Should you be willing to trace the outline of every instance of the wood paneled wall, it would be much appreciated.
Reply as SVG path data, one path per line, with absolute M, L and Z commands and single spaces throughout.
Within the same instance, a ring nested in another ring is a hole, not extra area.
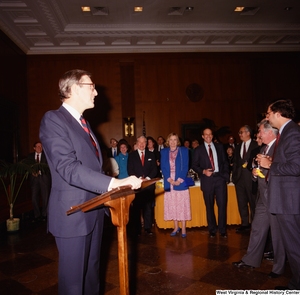
M 32 145 L 38 138 L 40 120 L 46 111 L 58 108 L 61 104 L 58 95 L 58 81 L 61 75 L 68 70 L 78 68 L 90 71 L 98 93 L 95 108 L 86 111 L 86 115 L 101 142 L 108 145 L 110 137 L 122 138 L 124 136 L 123 119 L 127 115 L 135 117 L 135 133 L 140 136 L 143 126 L 143 113 L 145 112 L 146 133 L 155 138 L 159 135 L 167 136 L 172 130 L 181 136 L 182 124 L 199 123 L 204 117 L 213 120 L 217 127 L 229 126 L 233 135 L 237 138 L 237 131 L 241 125 L 248 124 L 254 127 L 261 114 L 266 111 L 267 101 L 283 97 L 292 99 L 297 109 L 300 110 L 300 53 L 206 53 L 122 54 L 25 56 L 0 30 L 0 56 L 1 66 L 0 93 L 0 107 L 12 106 L 16 112 L 10 112 L 1 125 L 2 130 L 10 130 L 12 121 L 17 123 L 18 142 L 17 143 L 19 159 L 25 157 L 32 149 Z M 190 101 L 185 94 L 186 88 L 190 83 L 198 83 L 204 90 L 203 99 L 197 102 Z M 1 145 L 8 145 L 8 138 L 2 135 Z M 0 207 L 1 212 L 5 198 L 1 198 Z M 30 196 L 26 199 L 30 205 Z M 17 112 L 17 118 L 12 114 Z M 4 192 L 0 190 L 1 197 Z
M 58 108 L 60 103 L 57 93 L 58 78 L 66 71 L 75 68 L 80 68 L 90 71 L 98 93 L 95 108 L 86 112 L 88 118 L 99 139 L 107 145 L 111 136 L 119 139 L 124 137 L 123 118 L 125 114 L 135 117 L 135 129 L 136 135 L 142 134 L 143 120 L 143 112 L 145 112 L 146 133 L 155 138 L 159 135 L 167 136 L 171 132 L 177 132 L 181 136 L 181 123 L 199 123 L 204 117 L 213 120 L 217 127 L 229 126 L 235 136 L 241 125 L 246 124 L 255 127 L 260 114 L 266 111 L 266 105 L 268 101 L 282 97 L 291 98 L 299 108 L 300 91 L 298 86 L 300 75 L 300 53 L 175 53 L 173 54 L 136 54 L 92 55 L 27 56 L 28 74 L 29 143 L 33 142 L 38 136 L 39 123 L 44 113 L 48 110 Z M 204 90 L 204 98 L 198 102 L 193 102 L 188 99 L 185 92 L 187 86 L 192 83 L 198 83 Z M 122 99 L 126 99 L 126 103 L 122 103 Z
M 0 86 L 0 135 L 1 139 L 0 150 L 0 158 L 1 158 L 11 161 L 15 161 L 25 153 L 24 147 L 27 151 L 28 146 L 27 103 L 26 72 L 26 56 L 0 29 L 0 67 L 1 71 Z
M 0 31 L 0 45 L 2 77 L 0 81 L 0 94 L 3 106 L 3 99 L 10 101 L 18 112 L 18 118 L 12 119 L 18 123 L 18 148 L 19 158 L 26 156 L 32 149 L 32 145 L 38 138 L 40 120 L 46 111 L 58 108 L 61 103 L 58 97 L 58 79 L 65 71 L 75 68 L 81 68 L 90 71 L 98 92 L 95 109 L 85 111 L 86 115 L 101 142 L 108 146 L 110 137 L 124 138 L 124 117 L 129 116 L 135 117 L 135 135 L 141 135 L 143 126 L 143 114 L 145 113 L 146 134 L 155 138 L 159 135 L 167 136 L 172 130 L 182 136 L 182 124 L 199 123 L 204 117 L 213 120 L 217 128 L 228 125 L 235 136 L 241 125 L 248 124 L 254 127 L 261 113 L 265 112 L 267 101 L 282 97 L 291 98 L 298 109 L 300 108 L 300 53 L 206 53 L 116 54 L 26 56 Z M 197 102 L 190 101 L 185 94 L 186 88 L 190 83 L 197 83 L 202 86 L 204 93 L 203 99 Z M 131 138 L 131 143 L 135 140 Z

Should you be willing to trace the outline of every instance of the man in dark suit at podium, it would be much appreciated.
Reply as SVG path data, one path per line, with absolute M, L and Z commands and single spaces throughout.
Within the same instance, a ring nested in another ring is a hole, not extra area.
M 94 99 L 97 94 L 94 84 L 91 79 L 91 74 L 82 70 L 72 70 L 65 73 L 59 81 L 59 92 L 63 104 L 58 110 L 50 111 L 45 114 L 41 122 L 40 131 L 40 136 L 51 172 L 52 184 L 49 200 L 48 219 L 48 229 L 54 235 L 59 254 L 58 295 L 99 295 L 100 289 L 100 278 L 99 274 L 100 260 L 100 254 L 105 210 L 100 208 L 84 213 L 80 211 L 70 215 L 66 214 L 70 207 L 81 204 L 111 189 L 124 185 L 131 185 L 132 189 L 136 189 L 140 187 L 142 181 L 133 176 L 119 180 L 103 174 L 102 167 L 102 159 L 100 147 L 95 135 L 81 114 L 86 110 L 94 107 Z
M 146 136 L 141 136 L 137 138 L 137 150 L 129 153 L 128 162 L 127 166 L 129 175 L 134 175 L 143 180 L 148 180 L 157 177 L 157 166 L 155 157 L 154 153 L 146 149 L 147 141 Z M 145 189 L 141 192 L 136 194 L 135 200 L 133 201 L 132 205 L 130 225 L 134 228 L 134 234 L 140 235 L 141 229 L 141 212 L 142 210 L 144 221 L 144 228 L 146 233 L 151 235 L 152 233 L 151 229 L 152 225 L 152 206 L 154 201 L 154 197 L 155 185 L 152 185 Z

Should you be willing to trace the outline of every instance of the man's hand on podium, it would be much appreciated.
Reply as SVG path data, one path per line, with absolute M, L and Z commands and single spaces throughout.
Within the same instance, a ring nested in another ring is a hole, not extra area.
M 139 189 L 141 186 L 141 182 L 142 184 L 143 180 L 138 178 L 135 176 L 129 176 L 129 177 L 122 179 L 113 179 L 113 180 L 110 186 L 111 189 L 116 188 L 121 186 L 130 185 L 133 190 Z
M 154 185 L 160 178 L 155 178 L 148 180 L 143 180 L 138 178 L 134 176 L 131 176 L 124 179 L 117 179 L 113 178 L 108 191 L 89 200 L 83 203 L 78 205 L 72 206 L 69 208 L 71 209 L 66 212 L 68 216 L 69 215 L 76 212 L 80 210 L 86 212 L 96 208 L 102 205 L 111 200 L 117 199 L 123 196 L 126 196 L 134 194 L 140 190 L 137 189 L 143 189 L 151 185 Z

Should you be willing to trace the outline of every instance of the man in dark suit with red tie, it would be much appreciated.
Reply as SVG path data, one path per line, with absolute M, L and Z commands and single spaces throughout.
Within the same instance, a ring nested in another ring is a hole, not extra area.
M 250 229 L 250 222 L 253 218 L 255 210 L 256 194 L 252 194 L 252 178 L 250 170 L 247 169 L 247 165 L 249 161 L 253 161 L 250 158 L 251 151 L 258 146 L 257 142 L 251 138 L 252 132 L 250 126 L 245 125 L 240 128 L 238 133 L 242 142 L 242 143 L 236 146 L 234 153 L 233 167 L 232 176 L 232 180 L 235 185 L 236 193 L 237 197 L 238 207 L 241 219 L 241 226 L 236 229 L 237 232 L 242 232 L 242 231 Z M 250 208 L 250 219 L 249 216 L 248 203 Z
M 295 110 L 291 101 L 282 99 L 270 104 L 266 114 L 266 118 L 274 128 L 278 128 L 280 137 L 278 137 L 273 157 L 265 157 L 263 154 L 258 156 L 259 165 L 269 170 L 268 181 L 268 209 L 270 213 L 275 215 L 278 221 L 280 233 L 282 237 L 289 264 L 293 275 L 288 285 L 275 287 L 275 289 L 293 289 L 300 290 L 300 197 L 300 126 L 291 120 L 295 117 Z
M 129 152 L 127 168 L 129 175 L 134 175 L 139 178 L 143 180 L 148 180 L 157 177 L 157 166 L 155 157 L 154 153 L 146 149 L 147 141 L 146 136 L 139 136 L 137 139 L 137 150 L 130 153 Z M 154 197 L 155 185 L 151 185 L 145 189 L 141 192 L 136 194 L 135 199 L 132 204 L 131 211 L 130 224 L 133 229 L 133 234 L 138 236 L 141 232 L 141 212 L 142 210 L 144 221 L 144 228 L 146 233 L 150 235 L 152 234 L 151 227 L 152 229 L 152 206 L 154 201 Z
M 47 112 L 42 119 L 40 127 L 40 136 L 51 172 L 52 184 L 48 208 L 48 229 L 54 235 L 59 254 L 58 279 L 58 295 L 99 295 L 100 289 L 100 255 L 105 209 L 100 208 L 86 212 L 77 212 L 70 215 L 65 214 L 71 207 L 83 203 L 111 189 L 124 185 L 130 185 L 134 189 L 140 188 L 141 180 L 133 176 L 120 180 L 105 175 L 102 170 L 102 158 L 99 144 L 88 123 L 83 119 L 82 114 L 85 110 L 94 107 L 94 99 L 97 94 L 94 84 L 91 79 L 91 73 L 77 69 L 66 72 L 59 81 L 59 93 L 63 104 L 59 109 Z
M 211 129 L 208 128 L 203 130 L 202 138 L 204 139 L 204 143 L 196 148 L 194 152 L 192 168 L 200 176 L 201 190 L 202 190 L 206 207 L 207 220 L 210 237 L 214 238 L 218 229 L 222 237 L 226 238 L 227 236 L 226 230 L 227 218 L 227 182 L 229 182 L 229 167 L 223 145 L 217 143 L 213 143 L 213 135 Z M 215 198 L 218 208 L 218 227 L 217 225 L 214 210 L 214 202 Z

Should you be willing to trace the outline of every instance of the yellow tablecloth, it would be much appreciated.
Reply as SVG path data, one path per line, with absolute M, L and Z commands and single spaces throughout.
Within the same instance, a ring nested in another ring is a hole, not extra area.
M 199 186 L 194 186 L 189 188 L 190 195 L 191 201 L 191 212 L 192 220 L 188 221 L 186 225 L 188 228 L 195 227 L 207 226 L 206 211 L 203 195 L 201 190 Z M 158 227 L 163 229 L 170 228 L 174 227 L 174 221 L 164 221 L 164 192 L 163 188 L 156 188 L 156 196 L 154 212 L 155 220 Z M 241 223 L 240 215 L 239 214 L 236 196 L 235 187 L 232 183 L 227 186 L 228 192 L 227 217 L 227 223 L 228 225 Z M 215 203 L 215 214 L 217 219 L 217 207 Z

